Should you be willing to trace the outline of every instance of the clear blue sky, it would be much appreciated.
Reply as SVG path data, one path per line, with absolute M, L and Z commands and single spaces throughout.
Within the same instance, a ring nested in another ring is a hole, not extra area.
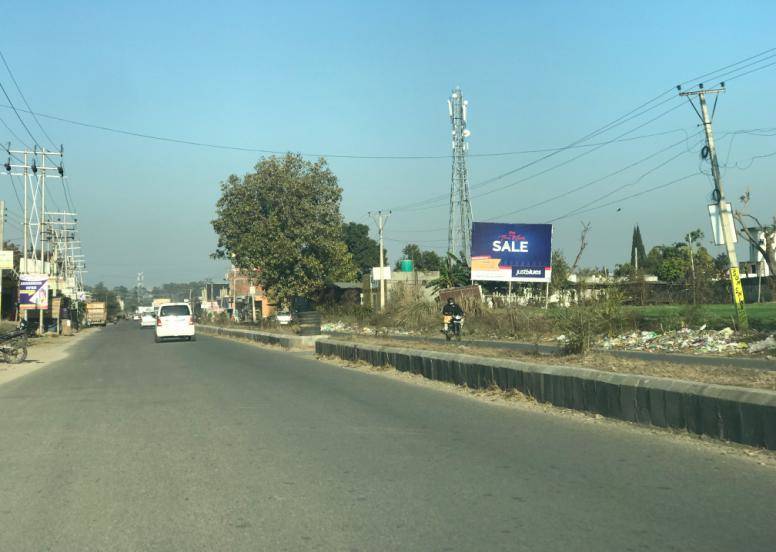
M 446 98 L 458 84 L 470 102 L 470 153 L 479 154 L 565 145 L 623 114 L 675 84 L 776 46 L 776 3 L 772 2 L 233 2 L 45 2 L 6 13 L 1 47 L 32 107 L 39 112 L 134 131 L 207 142 L 316 153 L 376 155 L 447 155 L 450 150 Z M 67 169 L 79 212 L 90 283 L 131 284 L 140 270 L 149 284 L 223 276 L 225 266 L 208 259 L 216 241 L 210 225 L 222 178 L 249 171 L 260 154 L 208 149 L 123 136 L 41 119 L 50 136 L 65 145 Z M 475 185 L 536 158 L 539 154 L 470 158 L 475 220 L 489 219 L 558 195 L 562 197 L 505 218 L 515 222 L 546 222 L 624 185 L 611 199 L 645 190 L 699 169 L 697 145 L 639 180 L 640 176 L 684 150 L 683 144 L 575 193 L 566 192 L 619 169 L 697 132 L 697 116 L 686 104 L 630 135 L 673 132 L 605 147 L 548 173 L 478 198 L 479 193 L 512 184 L 582 152 L 565 153 L 481 188 Z M 627 260 L 632 226 L 640 223 L 646 246 L 678 240 L 696 226 L 710 234 L 706 210 L 711 183 L 701 175 L 640 197 L 555 222 L 555 246 L 573 256 L 582 219 L 593 224 L 583 265 L 610 265 Z M 776 200 L 773 178 L 776 156 L 757 160 L 745 171 L 753 156 L 776 152 L 776 137 L 724 134 L 737 129 L 776 127 L 776 65 L 730 82 L 715 117 L 721 160 L 732 166 L 723 173 L 731 199 L 750 189 L 756 214 L 770 220 Z M 344 192 L 343 213 L 347 220 L 366 221 L 366 211 L 403 205 L 449 191 L 450 159 L 400 160 L 330 159 Z M 447 205 L 435 209 L 395 212 L 386 228 L 391 259 L 410 241 L 443 251 L 446 239 Z M 609 140 L 679 103 L 677 99 L 596 139 Z M 12 211 L 20 211 L 5 176 L 0 193 Z M 0 116 L 23 137 L 12 111 L 0 109 Z M 22 105 L 6 72 L 0 77 L 16 104 Z M 34 134 L 41 134 L 30 117 L 24 116 Z M 0 140 L 12 139 L 0 126 Z M 5 235 L 21 236 L 12 226 Z

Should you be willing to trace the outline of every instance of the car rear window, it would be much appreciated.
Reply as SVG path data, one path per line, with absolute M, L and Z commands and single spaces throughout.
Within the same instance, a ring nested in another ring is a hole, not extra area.
M 188 305 L 168 305 L 161 307 L 159 316 L 190 316 L 190 311 Z

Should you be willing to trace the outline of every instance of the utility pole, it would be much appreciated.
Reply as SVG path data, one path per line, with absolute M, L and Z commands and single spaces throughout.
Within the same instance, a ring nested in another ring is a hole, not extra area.
M 39 274 L 50 276 L 52 271 L 46 269 L 47 238 L 46 187 L 46 177 L 64 178 L 63 160 L 63 148 L 58 151 L 48 151 L 44 148 L 38 151 L 37 147 L 32 149 L 12 150 L 9 143 L 6 151 L 10 157 L 5 166 L 7 176 L 22 176 L 24 180 L 24 243 L 23 260 L 20 269 L 20 274 Z M 40 309 L 39 330 L 43 334 L 44 326 L 45 310 Z M 59 158 L 59 164 L 47 164 L 48 157 Z M 18 161 L 11 162 L 10 156 Z M 37 163 L 40 158 L 41 166 Z M 25 311 L 25 320 L 28 312 Z M 29 266 L 32 259 L 32 267 Z
M 725 91 L 724 81 L 719 89 L 704 89 L 702 83 L 697 91 L 681 92 L 681 86 L 677 87 L 680 92 L 680 96 L 686 97 L 700 118 L 704 128 L 707 145 L 704 157 L 708 157 L 710 161 L 715 187 L 713 198 L 717 206 L 717 211 L 720 218 L 721 232 L 729 263 L 729 273 L 739 329 L 744 330 L 748 329 L 748 320 L 744 304 L 745 299 L 741 283 L 738 262 L 735 247 L 735 230 L 731 219 L 726 216 L 731 210 L 730 204 L 725 200 L 712 128 L 712 119 L 715 111 L 718 95 Z M 715 104 L 710 118 L 706 99 L 706 94 L 715 95 Z M 699 98 L 700 113 L 691 99 L 694 95 Z
M 385 294 L 384 253 L 384 229 L 385 223 L 392 212 L 389 210 L 386 214 L 381 211 L 377 211 L 376 213 L 372 212 L 367 213 L 374 220 L 377 225 L 379 234 L 379 249 L 380 277 L 380 311 L 384 310 L 385 304 Z
M 4 251 L 4 224 L 6 215 L 5 206 L 5 201 L 0 199 L 0 251 Z M 0 319 L 2 319 L 2 281 L 3 271 L 0 267 Z

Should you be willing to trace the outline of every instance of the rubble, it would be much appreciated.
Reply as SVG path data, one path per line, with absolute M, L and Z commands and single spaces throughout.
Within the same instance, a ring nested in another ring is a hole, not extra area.
M 713 353 L 731 353 L 747 351 L 761 351 L 776 347 L 776 342 L 771 335 L 768 339 L 753 344 L 755 349 L 749 344 L 737 338 L 734 330 L 728 327 L 718 330 L 708 330 L 705 325 L 698 329 L 685 328 L 660 334 L 652 331 L 635 332 L 610 338 L 604 338 L 600 346 L 606 350 L 616 349 L 621 350 L 671 352 L 684 352 L 696 354 Z
M 768 337 L 760 341 L 750 343 L 748 347 L 750 352 L 760 352 L 767 351 L 772 349 L 776 349 L 776 340 L 773 335 L 769 335 Z

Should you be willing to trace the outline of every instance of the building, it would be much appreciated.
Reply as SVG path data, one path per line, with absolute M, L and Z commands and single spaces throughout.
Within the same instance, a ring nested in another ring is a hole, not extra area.
M 752 277 L 766 277 L 771 276 L 771 271 L 765 256 L 756 245 L 749 243 L 749 261 L 741 264 L 740 270 L 743 278 Z M 747 228 L 750 235 L 758 240 L 760 246 L 768 252 L 772 260 L 776 254 L 776 230 L 767 237 L 765 231 L 758 227 Z
M 269 298 L 264 290 L 257 282 L 258 269 L 251 271 L 231 267 L 229 272 L 224 276 L 227 283 L 227 296 L 221 298 L 226 300 L 227 308 L 233 313 L 237 309 L 237 318 L 241 320 L 260 319 L 271 317 L 275 310 L 275 305 L 271 304 Z

